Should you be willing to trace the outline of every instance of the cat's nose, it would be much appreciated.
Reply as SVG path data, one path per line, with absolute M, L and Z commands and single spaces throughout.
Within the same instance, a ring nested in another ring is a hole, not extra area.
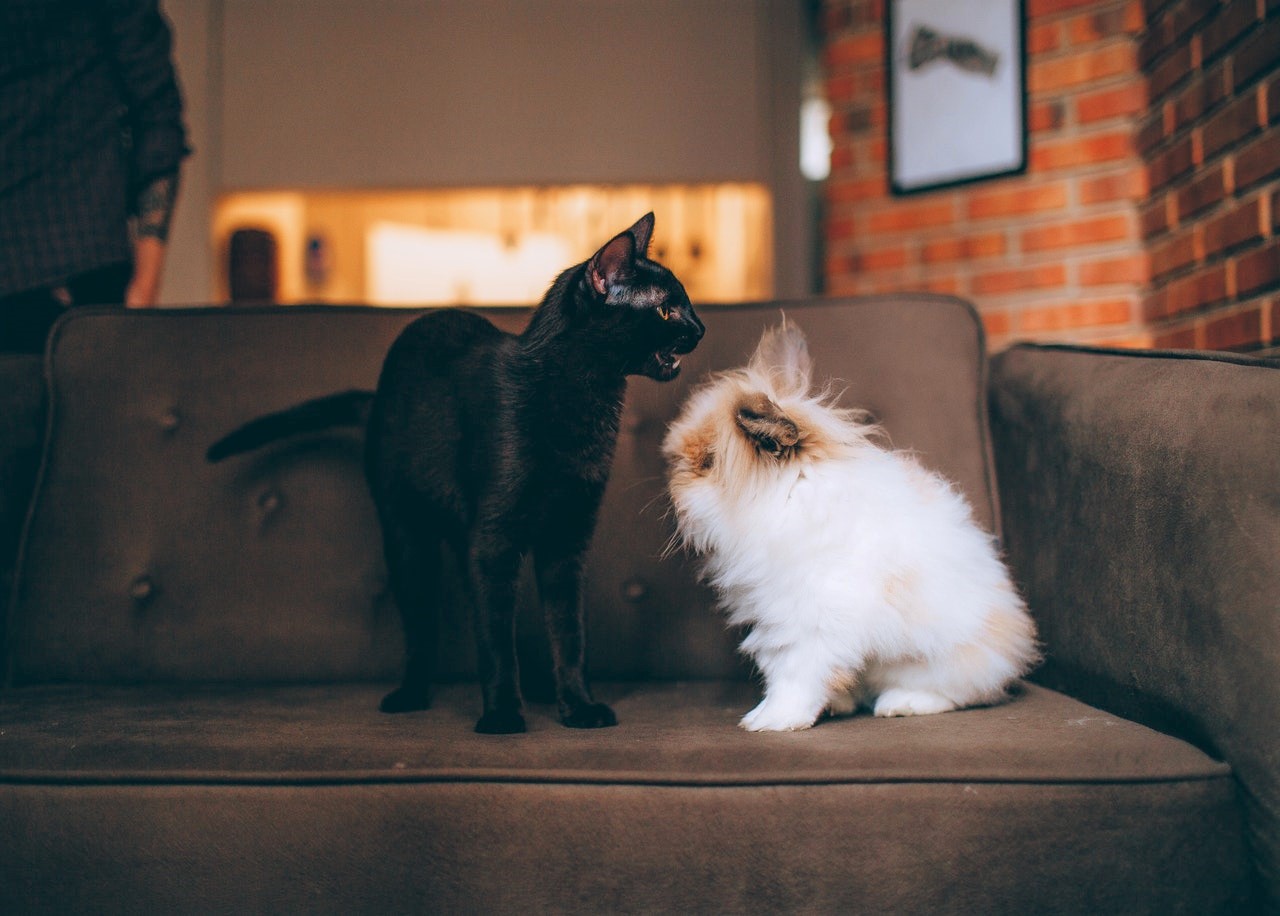
M 692 352 L 700 341 L 705 332 L 705 327 L 695 314 L 691 310 L 680 316 L 682 324 L 682 334 L 674 352 L 680 354 Z

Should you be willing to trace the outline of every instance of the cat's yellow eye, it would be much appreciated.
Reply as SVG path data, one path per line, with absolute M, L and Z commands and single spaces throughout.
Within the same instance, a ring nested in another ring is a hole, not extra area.
M 665 321 L 670 320 L 673 314 L 671 309 L 664 305 L 657 306 L 657 311 L 661 319 Z

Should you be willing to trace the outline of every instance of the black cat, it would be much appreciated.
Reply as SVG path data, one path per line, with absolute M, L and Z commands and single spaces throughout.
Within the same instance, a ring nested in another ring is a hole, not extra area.
M 426 314 L 407 327 L 388 351 L 376 392 L 345 392 L 253 421 L 212 446 L 208 457 L 212 462 L 288 435 L 354 422 L 368 410 L 365 468 L 382 527 L 390 583 L 402 615 L 408 656 L 402 685 L 383 699 L 381 710 L 395 712 L 428 708 L 436 648 L 437 588 L 442 540 L 457 553 L 475 609 L 484 708 L 477 732 L 508 733 L 525 731 L 515 652 L 514 608 L 521 557 L 532 552 L 552 648 L 561 722 L 570 727 L 591 728 L 617 724 L 611 708 L 592 699 L 585 680 L 581 585 L 583 566 L 611 465 L 628 374 L 668 381 L 679 373 L 679 356 L 692 351 L 705 332 L 680 282 L 670 271 L 646 257 L 654 222 L 652 212 L 556 279 L 521 335 L 509 335 L 472 311 L 442 310 Z

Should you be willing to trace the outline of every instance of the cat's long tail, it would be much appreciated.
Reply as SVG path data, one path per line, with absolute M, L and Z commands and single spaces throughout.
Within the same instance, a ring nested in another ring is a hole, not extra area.
M 373 391 L 350 390 L 306 401 L 290 408 L 254 419 L 234 430 L 213 444 L 206 453 L 208 462 L 218 462 L 232 456 L 253 450 L 283 438 L 344 426 L 363 426 L 367 421 L 374 395 Z

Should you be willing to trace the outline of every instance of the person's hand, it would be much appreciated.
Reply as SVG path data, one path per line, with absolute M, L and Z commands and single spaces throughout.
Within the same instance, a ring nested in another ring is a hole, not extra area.
M 154 308 L 158 302 L 165 255 L 165 243 L 159 239 L 151 236 L 142 236 L 134 242 L 134 266 L 133 275 L 126 289 L 125 304 L 127 308 Z

